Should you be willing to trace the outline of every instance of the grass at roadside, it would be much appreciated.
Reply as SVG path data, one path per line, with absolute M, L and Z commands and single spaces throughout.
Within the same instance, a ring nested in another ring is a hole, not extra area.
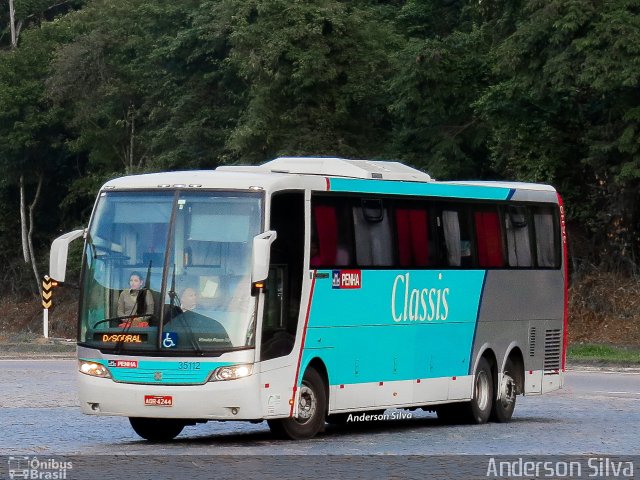
M 589 362 L 597 362 L 621 364 L 634 365 L 640 365 L 640 347 L 623 347 L 606 345 L 590 344 L 575 344 L 568 347 L 567 358 L 569 362 L 580 362 L 584 361 Z

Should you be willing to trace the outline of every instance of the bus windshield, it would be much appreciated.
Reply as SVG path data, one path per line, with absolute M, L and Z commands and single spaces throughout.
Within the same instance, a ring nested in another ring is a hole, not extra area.
M 149 351 L 182 354 L 215 352 L 252 347 L 254 343 L 255 298 L 251 296 L 251 249 L 253 237 L 262 231 L 262 197 L 260 193 L 236 192 L 197 192 L 167 191 L 163 192 L 101 192 L 90 227 L 83 258 L 84 266 L 79 335 L 79 343 L 104 350 L 125 351 Z

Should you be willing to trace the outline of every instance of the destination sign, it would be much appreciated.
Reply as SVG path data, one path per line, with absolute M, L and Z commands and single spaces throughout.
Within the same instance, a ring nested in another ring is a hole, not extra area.
M 106 333 L 94 333 L 93 339 L 98 342 L 107 343 L 145 343 L 147 340 L 147 334 L 122 334 L 116 333 L 112 334 Z

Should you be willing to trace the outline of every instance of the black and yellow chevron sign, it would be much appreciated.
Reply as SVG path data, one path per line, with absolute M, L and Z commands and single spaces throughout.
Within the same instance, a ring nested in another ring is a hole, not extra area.
M 58 282 L 52 279 L 48 275 L 44 275 L 42 283 L 42 305 L 44 309 L 48 309 L 52 307 L 53 301 L 52 303 L 53 288 L 58 285 Z

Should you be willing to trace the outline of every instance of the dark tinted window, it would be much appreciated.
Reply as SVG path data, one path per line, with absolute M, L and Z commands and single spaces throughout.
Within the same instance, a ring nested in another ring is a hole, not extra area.
M 361 266 L 392 266 L 394 262 L 390 210 L 382 199 L 362 199 L 360 203 L 353 206 L 353 213 L 357 264 Z
M 476 246 L 478 254 L 478 266 L 482 268 L 489 268 L 504 267 L 505 263 L 504 256 L 503 241 L 498 210 L 496 207 L 490 207 L 484 208 L 480 207 L 475 209 L 474 216 L 474 221 L 476 236 Z
M 560 266 L 560 254 L 556 216 L 554 207 L 549 206 L 541 206 L 537 207 L 533 207 L 533 215 L 535 235 L 537 267 L 556 268 Z
M 532 260 L 530 230 L 530 221 L 528 208 L 523 206 L 508 206 L 505 210 L 504 224 L 506 229 L 508 260 L 509 267 L 531 267 L 533 264 Z
M 329 268 L 339 266 L 348 266 L 354 264 L 353 231 L 353 222 L 351 212 L 351 203 L 348 199 L 330 198 L 323 198 L 312 201 L 312 226 L 310 254 L 310 268 Z

